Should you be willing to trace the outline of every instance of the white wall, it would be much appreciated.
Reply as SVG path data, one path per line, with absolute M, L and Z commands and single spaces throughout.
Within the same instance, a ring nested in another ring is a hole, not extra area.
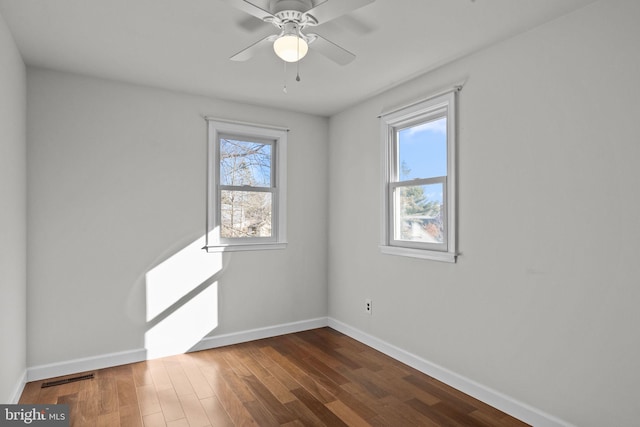
M 27 74 L 28 92 L 29 232 L 28 365 L 32 367 L 146 347 L 145 335 L 161 319 L 186 321 L 153 336 L 168 344 L 206 325 L 198 338 L 241 331 L 326 316 L 326 247 L 328 122 L 326 118 L 233 103 L 56 72 L 29 68 Z M 204 234 L 206 129 L 202 114 L 256 123 L 288 126 L 288 249 L 284 250 L 248 252 L 221 255 L 203 253 L 197 245 L 182 251 Z M 147 299 L 158 293 L 173 299 L 147 320 Z M 148 275 L 158 265 L 170 266 L 158 274 Z M 201 312 L 181 309 L 194 303 Z
M 640 264 L 636 258 L 640 244 L 640 119 L 640 2 L 633 0 L 601 1 L 520 36 L 425 75 L 330 118 L 329 316 L 550 414 L 581 426 L 636 425 L 640 416 L 638 397 L 640 346 Z M 459 104 L 459 247 L 461 254 L 457 265 L 383 255 L 379 251 L 379 124 L 376 116 L 381 112 L 467 79 Z M 364 315 L 364 298 L 373 298 L 373 316 Z
M 26 195 L 26 78 L 25 67 L 12 37 L 1 15 L 0 17 L 0 264 L 0 402 L 11 403 L 17 393 L 26 370 Z

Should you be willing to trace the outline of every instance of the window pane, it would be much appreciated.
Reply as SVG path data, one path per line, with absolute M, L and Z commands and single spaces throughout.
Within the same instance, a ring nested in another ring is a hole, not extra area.
M 221 193 L 221 237 L 226 238 L 257 237 L 271 237 L 272 233 L 271 218 L 272 220 L 272 194 L 268 192 L 242 191 L 231 191 L 223 190 Z
M 446 116 L 416 126 L 403 129 L 397 132 L 398 166 L 398 176 L 400 181 L 422 178 L 433 178 L 447 175 L 447 135 Z
M 220 180 L 222 185 L 240 186 L 271 187 L 271 176 L 272 146 L 271 144 L 220 138 Z
M 396 208 L 395 223 L 395 239 L 409 241 L 429 243 L 444 243 L 443 201 L 444 193 L 442 183 L 398 187 L 395 191 Z

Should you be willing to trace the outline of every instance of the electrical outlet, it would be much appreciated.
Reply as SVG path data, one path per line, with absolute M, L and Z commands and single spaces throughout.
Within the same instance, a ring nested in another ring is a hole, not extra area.
M 372 313 L 372 300 L 368 298 L 366 299 L 365 300 L 365 310 L 366 314 L 371 315 Z

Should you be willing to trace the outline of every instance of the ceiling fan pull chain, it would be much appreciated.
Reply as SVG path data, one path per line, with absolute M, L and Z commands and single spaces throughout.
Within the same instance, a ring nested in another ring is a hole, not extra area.
M 300 66 L 300 33 L 298 36 L 297 43 L 298 57 L 298 61 L 296 61 L 296 68 L 297 72 L 296 79 L 297 82 L 300 82 L 300 72 L 299 74 Z
M 287 62 L 285 61 L 283 61 L 284 66 L 283 81 L 283 91 L 286 95 L 287 93 L 286 76 L 286 66 Z

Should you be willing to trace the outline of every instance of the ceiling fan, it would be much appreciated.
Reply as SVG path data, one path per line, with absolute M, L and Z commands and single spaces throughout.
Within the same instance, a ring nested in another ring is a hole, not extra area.
M 287 62 L 297 62 L 307 54 L 310 44 L 317 51 L 338 64 L 345 65 L 356 59 L 354 54 L 321 36 L 313 33 L 303 33 L 304 28 L 320 25 L 373 2 L 374 0 L 251 0 L 223 0 L 231 5 L 278 28 L 281 32 L 266 37 L 230 57 L 234 61 L 245 61 L 253 57 L 256 52 L 273 43 L 274 52 L 282 59 Z

